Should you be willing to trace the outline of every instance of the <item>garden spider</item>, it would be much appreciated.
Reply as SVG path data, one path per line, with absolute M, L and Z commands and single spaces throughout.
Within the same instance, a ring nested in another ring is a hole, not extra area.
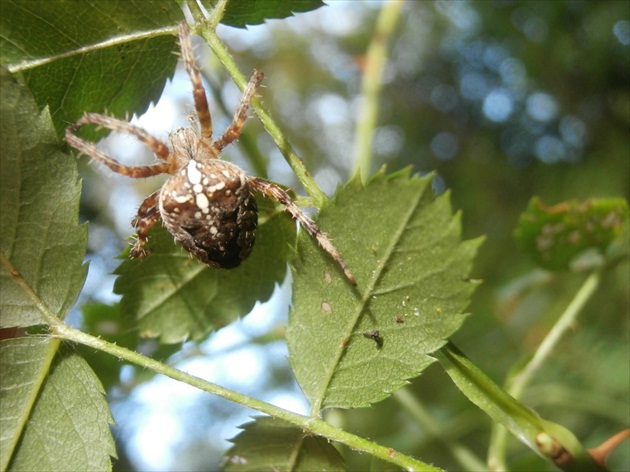
M 108 166 L 114 172 L 134 178 L 141 178 L 163 174 L 171 175 L 161 187 L 142 202 L 132 223 L 137 232 L 137 238 L 130 252 L 132 258 L 145 257 L 149 229 L 159 220 L 182 246 L 203 263 L 216 268 L 232 268 L 238 266 L 250 254 L 254 242 L 258 216 L 255 191 L 279 202 L 340 266 L 348 280 L 355 286 L 355 280 L 341 256 L 330 240 L 309 217 L 305 215 L 280 186 L 263 179 L 249 176 L 238 166 L 220 159 L 220 151 L 239 137 L 247 117 L 248 107 L 263 77 L 263 72 L 255 71 L 244 92 L 231 124 L 217 140 L 212 140 L 212 123 L 205 91 L 193 55 L 188 25 L 184 20 L 179 25 L 179 39 L 184 65 L 192 83 L 195 108 L 200 130 L 182 127 L 169 135 L 171 150 L 167 145 L 144 130 L 127 122 L 101 114 L 87 113 L 65 132 L 66 140 L 71 146 Z M 110 158 L 92 143 L 78 137 L 75 132 L 86 123 L 133 135 L 150 149 L 161 162 L 145 166 L 126 166 Z

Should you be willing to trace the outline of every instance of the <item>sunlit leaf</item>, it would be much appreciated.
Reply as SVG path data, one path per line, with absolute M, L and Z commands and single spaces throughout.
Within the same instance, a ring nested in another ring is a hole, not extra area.
M 434 197 L 430 178 L 410 177 L 408 170 L 387 176 L 381 171 L 364 186 L 356 178 L 339 191 L 332 203 L 320 212 L 318 223 L 332 238 L 356 277 L 357 288 L 350 287 L 333 262 L 304 234 L 300 235 L 294 279 L 294 304 L 287 333 L 291 364 L 300 385 L 313 404 L 314 411 L 327 407 L 350 407 L 365 406 L 387 397 L 434 361 L 430 354 L 444 344 L 449 336 L 460 327 L 465 317 L 462 313 L 476 284 L 467 279 L 480 239 L 461 242 L 459 215 L 452 214 L 448 196 Z
M 175 32 L 177 23 L 184 17 L 179 2 L 155 0 L 108 2 L 106 9 L 101 2 L 74 1 L 70 2 L 53 2 L 41 0 L 18 1 L 8 0 L 3 2 L 0 20 L 0 45 L 2 63 L 13 71 L 22 73 L 40 108 L 49 106 L 58 136 L 85 111 L 106 112 L 119 116 L 129 113 L 143 113 L 151 101 L 157 101 L 163 89 L 166 79 L 172 75 L 177 59 L 173 52 L 177 49 Z M 163 30 L 172 27 L 172 32 Z
M 596 250 L 602 257 L 608 247 L 622 231 L 623 225 L 628 219 L 628 206 L 626 200 L 617 198 L 603 199 L 593 199 L 580 202 L 576 200 L 561 203 L 551 207 L 546 206 L 537 198 L 533 198 L 527 209 L 521 216 L 515 235 L 519 244 L 536 263 L 547 269 L 554 270 L 567 270 L 576 257 L 588 250 Z
M 116 457 L 114 442 L 108 427 L 113 421 L 104 397 L 104 391 L 95 374 L 81 357 L 69 350 L 57 351 L 59 340 L 32 337 L 0 341 L 0 358 L 2 375 L 0 393 L 0 460 L 1 470 L 24 470 L 66 471 L 71 470 L 111 470 L 110 456 Z
M 295 223 L 283 212 L 274 212 L 260 220 L 253 252 L 238 268 L 224 270 L 211 268 L 194 259 L 183 249 L 174 243 L 171 235 L 160 224 L 152 231 L 149 244 L 150 255 L 140 260 L 125 260 L 115 272 L 119 275 L 114 288 L 116 293 L 122 294 L 121 309 L 123 315 L 135 317 L 142 336 L 159 337 L 162 342 L 169 343 L 179 342 L 187 338 L 200 339 L 212 331 L 232 322 L 250 311 L 257 301 L 265 301 L 270 297 L 276 284 L 282 282 L 287 272 L 287 261 L 292 251 L 290 247 L 295 245 L 296 229 Z M 259 207 L 270 209 L 270 205 L 259 199 Z
M 294 13 L 311 11 L 325 5 L 322 0 L 248 0 L 247 2 L 239 1 L 232 1 L 228 3 L 223 17 L 221 23 L 231 26 L 243 28 L 249 25 L 253 25 L 260 24 L 269 19 L 279 19 L 293 16 Z
M 309 436 L 299 429 L 283 421 L 268 417 L 258 417 L 254 421 L 241 426 L 244 431 L 230 441 L 235 445 L 227 452 L 224 470 L 229 471 L 240 472 L 265 470 L 284 471 L 341 471 L 346 470 L 343 459 L 333 445 L 324 438 Z
M 87 238 L 86 228 L 78 226 L 78 213 L 80 184 L 77 180 L 76 161 L 60 151 L 47 110 L 40 112 L 26 89 L 18 85 L 7 72 L 3 71 L 1 77 L 0 121 L 2 157 L 0 165 L 0 251 L 3 262 L 0 266 L 0 281 L 1 299 L 0 326 L 27 326 L 42 323 L 38 301 L 42 301 L 49 310 L 61 318 L 66 316 L 82 287 L 87 267 L 83 263 Z

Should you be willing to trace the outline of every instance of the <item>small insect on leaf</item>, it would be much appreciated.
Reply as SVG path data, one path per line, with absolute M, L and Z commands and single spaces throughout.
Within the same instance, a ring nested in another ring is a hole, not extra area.
M 363 333 L 363 336 L 369 339 L 370 339 L 374 340 L 380 349 L 383 345 L 383 340 L 380 334 L 379 330 L 374 330 L 367 332 Z

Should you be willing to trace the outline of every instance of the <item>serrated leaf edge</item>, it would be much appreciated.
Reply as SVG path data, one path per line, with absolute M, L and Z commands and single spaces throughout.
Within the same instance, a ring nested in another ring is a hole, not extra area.
M 386 266 L 390 259 L 393 252 L 408 224 L 430 186 L 429 185 L 431 178 L 424 177 L 417 177 L 409 178 L 410 172 L 409 167 L 388 176 L 385 175 L 385 167 L 383 167 L 372 176 L 364 186 L 361 182 L 358 173 L 353 180 L 351 184 L 367 188 L 370 184 L 384 177 L 388 180 L 397 178 L 406 177 L 408 182 L 415 180 L 420 181 L 424 186 L 419 191 L 413 205 L 410 205 L 405 217 L 404 221 L 396 231 L 391 239 L 392 243 L 385 251 L 377 267 L 374 271 L 374 275 L 367 285 L 359 301 L 357 308 L 347 324 L 347 329 L 343 332 L 353 332 L 359 321 L 368 301 L 372 295 L 375 287 L 384 272 Z M 331 357 L 330 363 L 326 371 L 326 377 L 321 384 L 320 393 L 316 398 L 312 405 L 311 411 L 315 413 L 320 411 L 326 397 L 326 393 L 331 383 L 337 368 L 344 353 L 344 348 L 340 345 L 336 351 L 335 355 Z M 353 288 L 354 293 L 360 295 L 358 289 Z

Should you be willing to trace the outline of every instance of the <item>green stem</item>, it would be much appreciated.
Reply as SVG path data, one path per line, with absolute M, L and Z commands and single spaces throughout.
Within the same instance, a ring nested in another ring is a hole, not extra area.
M 307 170 L 303 162 L 299 157 L 263 105 L 260 99 L 254 98 L 252 101 L 251 106 L 263 124 L 267 132 L 274 141 L 308 194 L 312 197 L 313 206 L 321 208 L 328 198 L 315 182 L 313 178 Z M 239 88 L 243 91 L 247 83 L 247 79 L 241 72 L 237 66 L 223 42 L 220 39 L 213 28 L 204 27 L 200 32 L 211 48 L 223 66 Z
M 382 77 L 388 54 L 388 44 L 395 30 L 403 3 L 399 0 L 389 0 L 382 7 L 376 26 L 375 32 L 367 51 L 362 84 L 362 90 L 361 105 L 358 112 L 358 121 L 355 139 L 355 153 L 353 165 L 353 174 L 359 171 L 364 182 L 371 173 L 373 161 L 373 140 L 379 112 L 379 99 L 382 86 Z
M 518 436 L 531 448 L 536 450 L 535 439 L 536 434 L 542 430 L 542 424 L 539 417 L 531 410 L 517 402 L 489 378 L 475 365 L 453 344 L 450 342 L 436 352 L 435 356 L 443 366 L 446 372 L 465 395 L 474 403 L 488 414 L 492 419 L 501 423 Z
M 521 398 L 523 393 L 535 375 L 564 335 L 574 323 L 579 313 L 598 287 L 602 276 L 601 270 L 596 270 L 591 273 L 580 288 L 573 299 L 559 318 L 530 360 L 510 377 L 505 386 L 508 393 L 517 400 Z M 488 456 L 488 461 L 494 470 L 506 470 L 505 455 L 507 440 L 507 430 L 494 423 L 491 434 L 491 438 Z
M 541 344 L 529 362 L 523 366 L 519 373 L 513 376 L 507 387 L 507 391 L 515 398 L 519 399 L 533 377 L 547 359 L 562 337 L 571 327 L 574 323 L 579 313 L 598 287 L 603 273 L 599 270 L 591 273 L 585 281 L 572 300 Z
M 215 4 L 213 8 L 210 12 L 207 22 L 208 27 L 214 30 L 218 25 L 224 14 L 229 0 L 218 0 Z
M 186 0 L 186 4 L 188 7 L 196 23 L 204 22 L 205 21 L 205 17 L 204 13 L 198 4 L 196 0 Z
M 457 386 L 467 398 L 485 412 L 496 422 L 508 429 L 512 434 L 542 457 L 564 470 L 601 470 L 571 432 L 562 426 L 540 418 L 537 413 L 520 403 L 490 379 L 450 342 L 434 354 Z M 492 464 L 491 470 L 496 470 Z
M 81 344 L 107 353 L 113 356 L 153 371 L 233 402 L 279 419 L 286 421 L 311 434 L 324 437 L 328 439 L 345 445 L 354 450 L 367 453 L 410 471 L 423 471 L 436 472 L 441 470 L 392 449 L 378 445 L 370 441 L 334 427 L 319 418 L 300 415 L 228 389 L 178 370 L 172 367 L 133 351 L 85 333 L 68 325 L 54 314 L 31 288 L 4 254 L 0 251 L 0 264 L 6 268 L 6 272 L 12 275 L 14 281 L 24 292 L 42 316 L 43 321 L 48 325 L 52 335 L 61 339 Z
M 394 393 L 394 397 L 410 415 L 423 429 L 429 437 L 437 441 L 450 452 L 453 457 L 459 464 L 462 470 L 478 471 L 485 470 L 486 466 L 470 449 L 451 439 L 444 432 L 438 423 L 417 399 L 410 393 L 408 389 L 400 389 Z
M 311 434 L 324 437 L 330 440 L 341 443 L 356 451 L 368 453 L 374 456 L 402 467 L 407 470 L 417 470 L 436 471 L 440 470 L 413 458 L 336 428 L 320 419 L 301 415 L 291 412 L 196 377 L 130 350 L 84 333 L 63 323 L 53 316 L 55 320 L 51 326 L 51 330 L 54 335 L 66 340 L 82 344 L 92 348 L 100 350 L 118 358 L 140 366 L 233 402 L 279 419 L 286 421 Z

